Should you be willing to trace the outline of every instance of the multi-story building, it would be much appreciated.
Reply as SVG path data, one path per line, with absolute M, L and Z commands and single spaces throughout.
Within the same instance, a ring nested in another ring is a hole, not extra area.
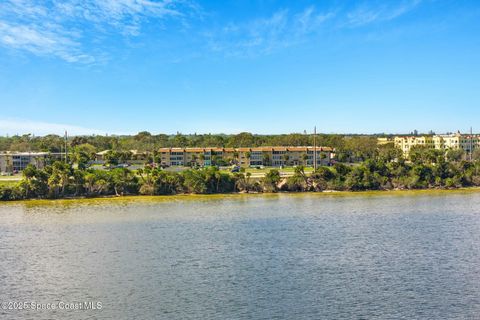
M 64 154 L 59 153 L 39 152 L 6 152 L 4 153 L 0 153 L 0 172 L 18 172 L 23 170 L 30 164 L 31 164 L 40 169 L 44 167 L 48 163 L 52 160 L 59 160 Z
M 434 136 L 434 148 L 440 150 L 457 149 L 461 148 L 461 143 L 462 138 L 461 134 L 457 133 L 458 134 L 452 134 L 438 135 Z
M 244 167 L 253 166 L 279 166 L 298 165 L 313 166 L 314 160 L 314 147 L 262 147 L 246 148 L 163 148 L 159 149 L 161 164 L 171 166 L 189 166 L 196 165 L 201 166 L 237 164 Z M 327 147 L 316 147 L 316 153 L 317 165 L 328 165 L 334 156 L 334 149 Z
M 460 147 L 465 151 L 468 153 L 472 152 L 476 149 L 480 148 L 480 136 L 478 135 L 462 135 L 460 138 Z
M 377 144 L 380 145 L 386 145 L 392 143 L 394 143 L 394 138 L 388 137 L 380 137 L 378 138 L 377 139 Z
M 480 135 L 463 135 L 458 132 L 454 134 L 444 135 L 439 135 L 434 137 L 438 140 L 438 147 L 436 146 L 437 149 L 461 149 L 468 153 L 471 152 L 480 147 Z
M 397 136 L 394 140 L 394 145 L 402 150 L 405 156 L 408 156 L 410 149 L 414 146 L 426 146 L 426 147 L 440 150 L 461 149 L 467 152 L 473 152 L 476 148 L 480 148 L 480 135 L 464 135 L 459 132 L 452 134 L 448 134 L 428 136 Z
M 410 149 L 414 146 L 424 146 L 430 148 L 434 148 L 434 140 L 432 136 L 398 136 L 394 138 L 394 145 L 402 150 L 405 156 L 408 156 Z

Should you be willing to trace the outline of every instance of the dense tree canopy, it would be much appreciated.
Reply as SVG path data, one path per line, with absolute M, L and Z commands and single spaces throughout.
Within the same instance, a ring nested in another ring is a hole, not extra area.
M 336 158 L 333 166 L 321 166 L 313 173 L 307 174 L 302 166 L 297 166 L 289 177 L 282 176 L 278 170 L 273 169 L 260 178 L 255 178 L 248 172 L 229 173 L 218 169 L 215 165 L 224 165 L 223 159 L 212 157 L 214 166 L 177 172 L 168 171 L 156 166 L 156 149 L 163 147 L 229 147 L 286 146 L 313 145 L 313 136 L 305 134 L 271 135 L 256 135 L 246 132 L 235 135 L 183 135 L 179 133 L 175 135 L 153 135 L 145 131 L 133 136 L 95 136 L 73 137 L 68 140 L 69 150 L 68 163 L 55 161 L 41 170 L 29 165 L 23 172 L 23 180 L 16 186 L 0 186 L 0 200 L 10 200 L 32 198 L 55 198 L 77 196 L 94 196 L 135 194 L 161 195 L 188 193 L 262 192 L 344 190 L 348 191 L 435 188 L 448 188 L 480 186 L 480 154 L 477 149 L 471 156 L 460 150 L 441 151 L 421 146 L 412 147 L 408 160 L 404 159 L 402 151 L 390 144 L 378 146 L 376 136 L 334 135 L 317 134 L 317 145 L 336 148 Z M 0 137 L 0 149 L 16 151 L 40 151 L 61 152 L 65 142 L 63 137 L 52 135 L 42 137 L 24 136 Z M 144 168 L 135 171 L 124 168 L 116 168 L 115 164 L 122 163 L 135 157 L 130 150 L 147 151 L 148 155 Z M 104 154 L 105 163 L 111 166 L 112 170 L 97 170 L 87 167 L 97 151 L 110 150 Z M 272 161 L 269 157 L 262 159 L 267 163 Z
M 116 168 L 109 170 L 97 170 L 58 161 L 39 170 L 30 164 L 23 172 L 23 180 L 16 186 L 0 186 L 0 200 L 12 200 L 32 198 L 55 198 L 79 196 L 95 197 L 93 196 L 138 194 L 149 195 L 165 195 L 183 193 L 273 192 L 284 191 L 319 191 L 328 190 L 351 191 L 374 190 L 439 188 L 453 188 L 475 186 L 480 186 L 480 160 L 466 161 L 464 154 L 458 152 L 443 154 L 435 150 L 419 148 L 413 150 L 411 161 L 406 161 L 393 150 L 378 150 L 369 158 L 362 162 L 351 164 L 336 163 L 332 166 L 321 166 L 314 173 L 306 174 L 303 166 L 295 167 L 293 175 L 284 178 L 276 168 L 268 171 L 263 178 L 252 178 L 250 172 L 231 173 L 220 170 L 215 166 L 178 172 L 169 171 L 147 164 L 141 169 L 135 171 L 124 168 Z M 84 148 L 88 154 L 89 147 Z
M 202 134 L 184 135 L 179 133 L 175 135 L 167 135 L 163 134 L 153 135 L 148 132 L 144 131 L 132 136 L 77 136 L 68 138 L 68 146 L 70 150 L 80 150 L 87 155 L 104 150 L 110 150 L 123 151 L 136 150 L 140 152 L 155 150 L 162 147 L 248 147 L 271 146 L 302 146 L 313 145 L 313 135 L 305 134 L 260 135 L 244 132 L 234 135 L 224 135 Z M 341 158 L 346 161 L 363 160 L 373 155 L 377 149 L 377 141 L 376 136 L 321 134 L 317 134 L 317 145 L 336 148 Z M 21 136 L 0 137 L 0 151 L 35 151 L 62 152 L 65 144 L 64 137 L 53 135 L 39 137 L 28 135 Z

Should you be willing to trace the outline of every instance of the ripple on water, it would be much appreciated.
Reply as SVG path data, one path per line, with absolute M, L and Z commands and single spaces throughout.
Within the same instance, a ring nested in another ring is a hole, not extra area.
M 480 312 L 480 193 L 431 194 L 421 194 L 339 196 L 293 195 L 174 198 L 170 201 L 67 201 L 36 204 L 14 203 L 0 206 L 0 300 L 48 302 L 102 301 L 102 311 L 0 311 L 5 318 L 28 319 L 49 319 L 55 317 L 74 319 L 97 318 L 231 319 L 406 318 L 475 318 Z

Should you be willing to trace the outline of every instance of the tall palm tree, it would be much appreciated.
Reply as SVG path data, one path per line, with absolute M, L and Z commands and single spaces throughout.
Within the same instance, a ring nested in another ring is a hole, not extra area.
M 309 154 L 303 153 L 302 156 L 302 161 L 304 166 L 305 166 L 307 165 L 308 155 Z
M 239 160 L 239 153 L 236 151 L 234 151 L 233 154 L 233 160 L 234 164 L 238 164 Z
M 197 156 L 198 155 L 194 154 L 193 153 L 191 162 L 193 166 L 196 166 L 197 164 Z
M 245 151 L 245 155 L 244 153 L 246 159 L 248 160 L 248 166 L 250 166 L 250 164 L 251 152 L 247 151 L 246 153 Z

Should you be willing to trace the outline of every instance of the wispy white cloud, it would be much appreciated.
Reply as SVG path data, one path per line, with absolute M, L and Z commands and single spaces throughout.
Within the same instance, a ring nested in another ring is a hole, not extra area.
M 53 8 L 64 16 L 72 19 L 88 21 L 94 23 L 97 27 L 102 28 L 109 25 L 126 34 L 137 35 L 141 26 L 141 22 L 147 18 L 181 17 L 185 15 L 181 12 L 181 1 L 164 0 L 160 1 L 134 0 L 73 0 L 63 1 L 55 0 Z
M 0 44 L 4 46 L 16 49 L 22 49 L 38 55 L 52 55 L 69 62 L 76 62 L 89 63 L 94 61 L 93 57 L 82 52 L 79 44 L 72 35 L 65 34 L 58 29 L 55 32 L 53 27 L 34 25 L 13 25 L 0 21 Z
M 351 27 L 358 27 L 377 22 L 383 22 L 393 20 L 415 9 L 421 2 L 421 0 L 406 0 L 400 3 L 395 3 L 385 2 L 379 5 L 374 6 L 370 4 L 365 3 L 347 13 L 347 17 L 345 24 Z
M 309 6 L 298 12 L 292 12 L 286 9 L 277 11 L 265 18 L 259 18 L 241 23 L 231 22 L 221 29 L 210 31 L 206 33 L 210 50 L 220 52 L 228 56 L 255 56 L 269 54 L 279 49 L 290 47 L 318 39 L 320 34 L 326 34 L 334 30 L 360 27 L 375 23 L 387 22 L 400 17 L 412 11 L 418 7 L 422 0 L 403 0 L 399 2 L 380 2 L 375 5 L 370 2 L 363 2 L 352 9 L 339 6 L 320 11 L 314 6 Z
M 210 49 L 217 52 L 222 52 L 227 55 L 238 56 L 249 56 L 263 54 L 268 54 L 276 50 L 294 45 L 303 42 L 309 34 L 318 32 L 322 24 L 335 16 L 335 12 L 319 12 L 313 7 L 308 7 L 303 11 L 296 13 L 292 13 L 285 9 L 274 12 L 271 16 L 264 18 L 260 18 L 242 23 L 229 23 L 220 30 L 206 33 Z
M 92 63 L 100 58 L 86 44 L 86 39 L 92 35 L 104 33 L 110 34 L 115 33 L 128 36 L 136 36 L 140 34 L 143 21 L 154 19 L 160 21 L 167 18 L 183 19 L 185 15 L 184 10 L 189 10 L 193 7 L 187 4 L 189 0 L 54 0 L 47 1 L 38 0 L 6 0 L 0 4 L 0 45 L 9 48 L 24 50 L 37 55 L 51 55 L 70 62 Z M 95 30 L 90 34 L 86 35 L 86 30 Z
M 192 17 L 200 18 L 204 13 L 194 0 L 3 0 L 0 4 L 0 46 L 30 52 L 37 55 L 52 56 L 69 62 L 93 64 L 106 59 L 103 46 L 105 39 L 111 42 L 112 36 L 119 35 L 124 38 L 131 39 L 141 34 L 145 24 L 154 21 L 157 28 L 162 28 L 164 23 L 172 19 L 187 27 Z M 357 28 L 377 23 L 391 21 L 416 9 L 422 0 L 403 0 L 394 3 L 382 1 L 375 4 L 369 1 L 362 2 L 349 9 L 339 6 L 320 10 L 315 6 L 310 6 L 298 11 L 283 9 L 275 11 L 265 17 L 242 21 L 232 21 L 213 28 L 207 21 L 202 21 L 200 28 L 204 30 L 199 39 L 197 33 L 191 32 L 192 41 L 206 41 L 209 50 L 228 56 L 250 56 L 267 55 L 279 50 L 317 39 L 317 35 L 328 32 L 336 28 Z
M 83 127 L 74 125 L 34 121 L 26 119 L 10 118 L 6 119 L 0 119 L 0 135 L 10 135 L 31 133 L 37 135 L 56 134 L 63 135 L 66 129 L 69 135 L 89 135 L 94 134 L 99 135 L 103 135 L 107 132 L 101 130 Z
M 335 11 L 329 11 L 324 13 L 320 13 L 316 12 L 315 7 L 312 6 L 307 8 L 302 12 L 298 14 L 296 14 L 294 18 L 296 31 L 302 34 L 313 32 L 317 31 L 325 21 L 334 18 L 336 14 Z

